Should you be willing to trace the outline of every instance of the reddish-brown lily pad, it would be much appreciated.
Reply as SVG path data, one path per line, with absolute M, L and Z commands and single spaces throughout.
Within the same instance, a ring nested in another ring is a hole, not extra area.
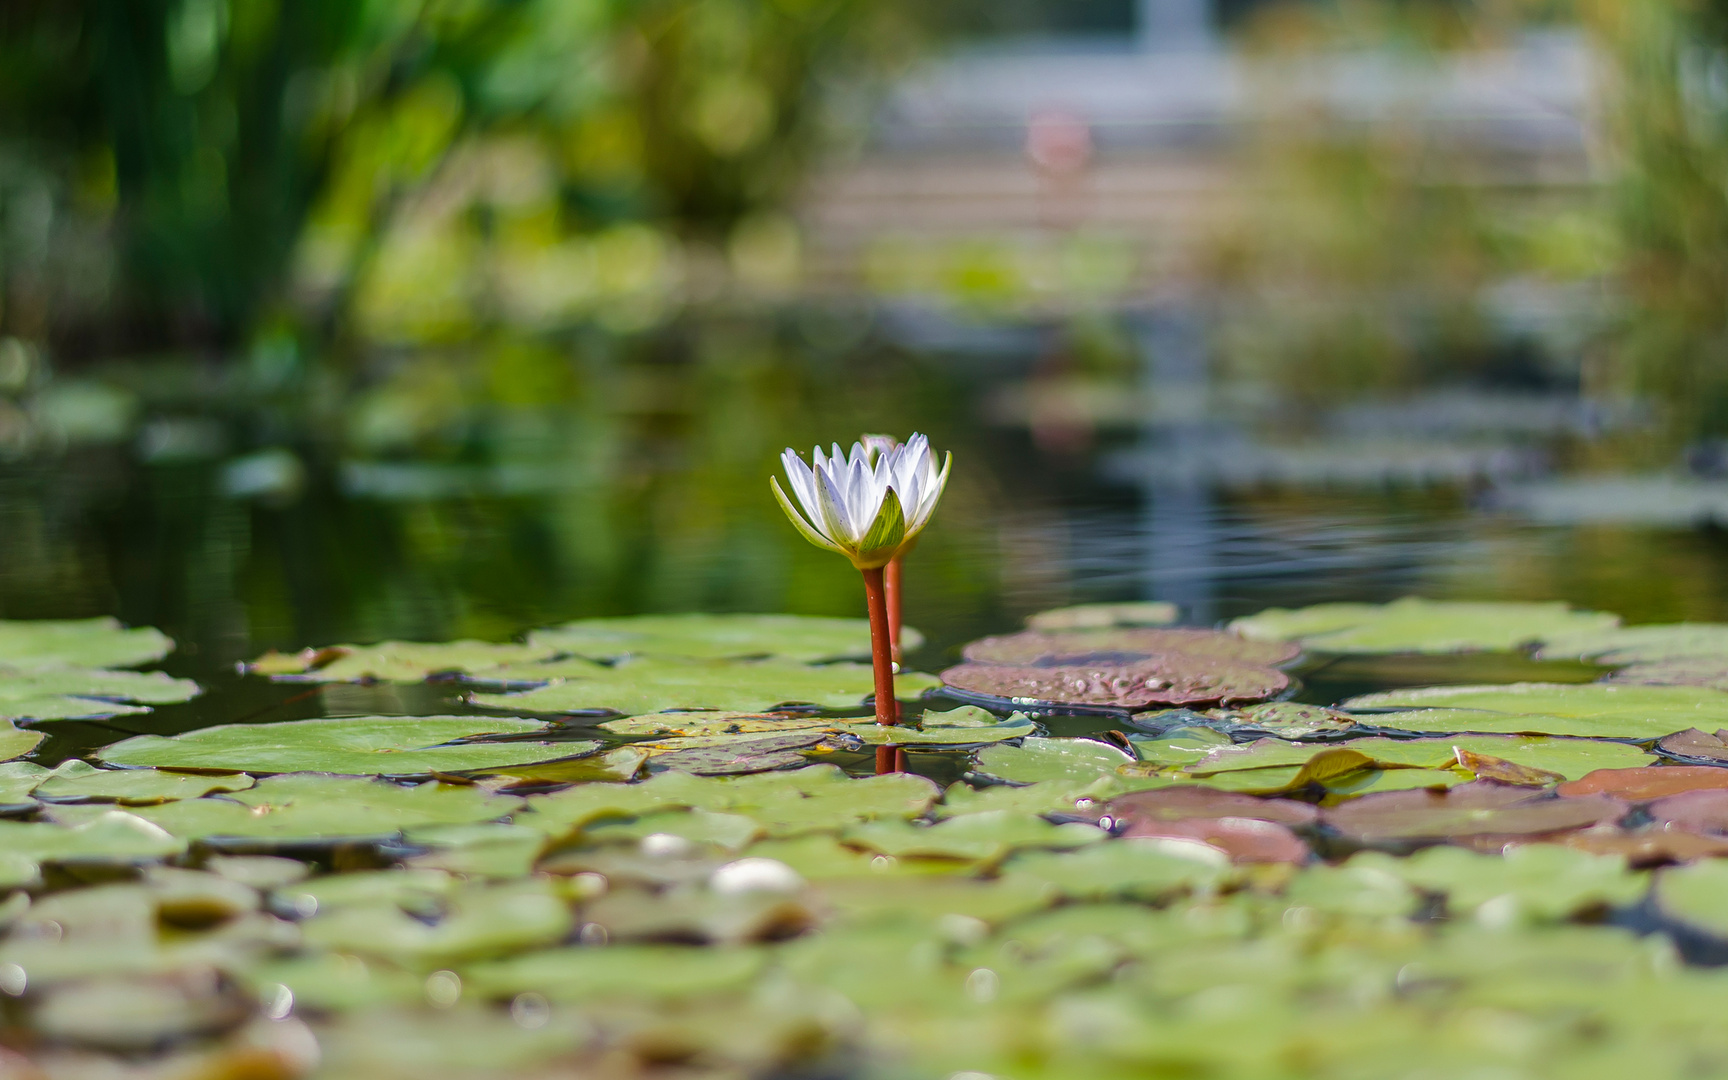
M 1285 799 L 1266 799 L 1197 786 L 1182 786 L 1128 793 L 1111 799 L 1107 805 L 1107 814 L 1132 826 L 1140 823 L 1167 822 L 1209 818 L 1247 818 L 1298 827 L 1312 825 L 1319 819 L 1319 811 L 1311 804 Z
M 1663 737 L 1657 744 L 1660 749 L 1678 757 L 1717 761 L 1728 763 L 1728 730 L 1720 730 L 1712 734 L 1693 728 Z
M 1611 830 L 1586 829 L 1558 839 L 1557 843 L 1594 854 L 1625 856 L 1630 867 L 1636 869 L 1703 858 L 1728 856 L 1728 837 L 1709 836 L 1690 832 L 1657 829 L 1634 832 Z
M 1728 769 L 1711 766 L 1651 766 L 1632 768 L 1595 770 L 1578 779 L 1562 784 L 1556 790 L 1559 795 L 1570 797 L 1604 794 L 1633 802 L 1642 802 L 1690 791 L 1728 788 Z
M 979 639 L 962 649 L 965 660 L 1021 666 L 1062 667 L 1136 663 L 1178 653 L 1190 656 L 1250 665 L 1274 665 L 1288 661 L 1301 653 L 1298 646 L 1282 642 L 1249 640 L 1232 634 L 1206 630 L 1116 628 L 1058 633 L 1025 632 Z
M 1177 821 L 1139 820 L 1122 833 L 1125 837 L 1187 839 L 1200 840 L 1222 850 L 1238 863 L 1306 863 L 1312 854 L 1306 844 L 1286 826 L 1268 821 L 1244 817 L 1211 817 Z
M 940 676 L 949 687 L 1022 705 L 1083 706 L 1134 710 L 1185 705 L 1222 704 L 1263 700 L 1281 692 L 1290 684 L 1287 675 L 1273 668 L 1174 653 L 1156 659 L 1124 664 L 1102 663 L 1080 666 L 1035 666 L 969 662 L 946 670 Z
M 1728 790 L 1714 789 L 1691 791 L 1657 800 L 1648 807 L 1649 816 L 1664 827 L 1665 831 L 1715 835 L 1728 835 Z
M 1371 794 L 1325 811 L 1324 821 L 1348 838 L 1364 843 L 1478 836 L 1529 836 L 1559 833 L 1619 819 L 1627 809 L 1624 803 L 1601 794 L 1565 799 L 1533 794 L 1526 788 L 1477 781 L 1442 792 L 1426 789 Z

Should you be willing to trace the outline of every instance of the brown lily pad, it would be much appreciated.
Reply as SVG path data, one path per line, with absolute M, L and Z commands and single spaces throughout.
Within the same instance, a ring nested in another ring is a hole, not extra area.
M 1544 787 L 1564 781 L 1566 777 L 1562 774 L 1515 763 L 1502 758 L 1473 752 L 1462 747 L 1456 747 L 1454 753 L 1459 766 L 1472 773 L 1479 780 L 1490 780 L 1509 785 L 1531 787 Z
M 1717 789 L 1691 791 L 1658 799 L 1647 808 L 1650 816 L 1655 822 L 1661 823 L 1665 830 L 1710 835 L 1728 835 L 1728 790 Z
M 1578 779 L 1560 785 L 1556 792 L 1562 796 L 1573 797 L 1605 794 L 1633 802 L 1642 802 L 1691 791 L 1728 788 L 1728 769 L 1711 766 L 1651 766 L 1635 768 L 1595 770 Z
M 1530 836 L 1560 833 L 1619 819 L 1627 809 L 1624 803 L 1603 794 L 1564 799 L 1532 794 L 1528 789 L 1478 780 L 1443 792 L 1426 789 L 1370 794 L 1328 810 L 1322 815 L 1326 823 L 1350 839 L 1364 843 L 1480 836 Z
M 1091 666 L 1098 664 L 1131 664 L 1175 654 L 1250 665 L 1276 665 L 1297 657 L 1300 647 L 1282 642 L 1251 640 L 1217 630 L 1116 628 L 1056 633 L 1028 632 L 983 638 L 966 645 L 962 654 L 966 660 L 1020 666 L 1053 667 Z
M 1109 707 L 1133 710 L 1183 705 L 1216 704 L 1262 700 L 1281 692 L 1290 684 L 1287 676 L 1274 668 L 1223 661 L 1184 654 L 1169 654 L 1158 659 L 1126 664 L 1101 663 L 1081 666 L 1030 666 L 989 663 L 967 663 L 945 670 L 940 676 L 948 687 L 1024 705 Z
M 1637 869 L 1704 858 L 1728 856 L 1728 837 L 1709 836 L 1691 832 L 1656 829 L 1635 832 L 1608 830 L 1586 829 L 1558 839 L 1557 843 L 1594 854 L 1624 856 L 1631 868 Z
M 1305 863 L 1312 857 L 1308 846 L 1285 825 L 1253 818 L 1233 817 L 1218 817 L 1173 821 L 1137 821 L 1122 836 L 1134 838 L 1158 838 L 1199 840 L 1222 850 L 1236 863 Z
M 1319 820 L 1319 812 L 1313 805 L 1286 799 L 1266 799 L 1197 786 L 1182 786 L 1128 793 L 1112 799 L 1107 803 L 1107 814 L 1133 827 L 1138 823 L 1169 822 L 1210 818 L 1247 818 L 1296 827 L 1310 826 Z
M 702 776 L 742 775 L 799 767 L 810 763 L 801 751 L 816 747 L 825 738 L 822 731 L 753 738 L 693 739 L 687 741 L 704 744 L 657 754 L 651 759 L 656 769 L 673 769 Z M 687 740 L 666 740 L 677 745 Z
M 1712 734 L 1693 728 L 1663 737 L 1657 744 L 1660 749 L 1677 757 L 1717 761 L 1728 763 L 1728 730 L 1720 730 Z

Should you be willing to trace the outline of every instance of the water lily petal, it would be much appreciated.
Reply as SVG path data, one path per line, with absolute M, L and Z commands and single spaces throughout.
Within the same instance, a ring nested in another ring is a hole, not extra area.
M 783 510 L 801 534 L 814 545 L 845 554 L 841 548 L 809 523 L 794 507 L 779 485 L 776 479 L 771 477 L 770 481 L 773 491 Z

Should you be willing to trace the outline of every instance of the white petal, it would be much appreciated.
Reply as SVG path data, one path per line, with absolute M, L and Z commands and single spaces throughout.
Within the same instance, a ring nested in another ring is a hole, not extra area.
M 843 491 L 835 481 L 834 472 L 838 471 L 831 465 L 815 472 L 823 515 L 823 531 L 835 542 L 847 545 L 855 544 L 857 539 Z

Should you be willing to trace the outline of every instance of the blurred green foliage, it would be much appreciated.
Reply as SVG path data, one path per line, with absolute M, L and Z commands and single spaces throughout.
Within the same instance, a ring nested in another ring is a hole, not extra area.
M 473 323 L 515 305 L 553 313 L 591 294 L 626 293 L 663 283 L 669 238 L 758 248 L 786 242 L 753 218 L 783 194 L 813 142 L 818 84 L 897 50 L 904 39 L 897 3 L 857 0 L 22 0 L 0 7 L 0 206 L 6 220 L 4 330 L 90 352 L 190 343 L 226 347 L 283 320 L 307 326 L 325 343 L 341 335 L 372 293 L 414 292 L 421 305 Z M 512 246 L 534 248 L 524 284 L 466 272 Z M 563 240 L 589 236 L 605 249 L 561 248 Z

